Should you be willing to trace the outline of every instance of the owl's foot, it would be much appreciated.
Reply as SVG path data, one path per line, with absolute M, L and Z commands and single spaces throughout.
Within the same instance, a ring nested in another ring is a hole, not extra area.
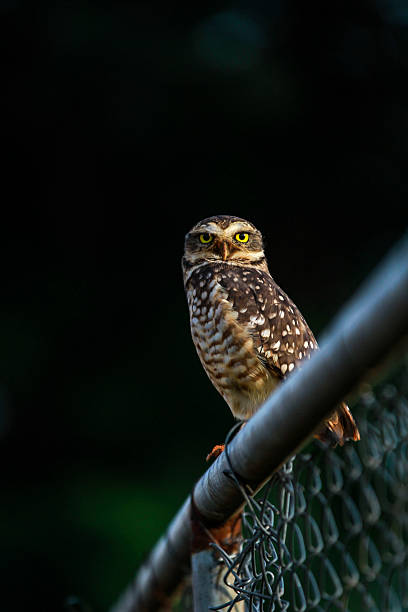
M 211 452 L 207 455 L 206 460 L 207 462 L 214 461 L 224 450 L 225 446 L 226 445 L 223 444 L 219 445 L 215 445 Z

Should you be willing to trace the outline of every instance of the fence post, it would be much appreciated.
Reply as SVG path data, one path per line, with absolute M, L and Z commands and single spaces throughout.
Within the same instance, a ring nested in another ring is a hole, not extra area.
M 236 592 L 222 580 L 225 572 L 225 564 L 221 562 L 222 550 L 230 557 L 238 553 L 242 542 L 242 524 L 241 513 L 234 515 L 220 527 L 214 528 L 206 527 L 205 523 L 192 502 L 191 526 L 192 536 L 192 552 L 191 557 L 192 585 L 194 608 L 194 612 L 206 612 L 210 609 L 225 605 L 226 610 L 232 609 L 238 612 L 244 612 L 244 601 L 237 603 L 229 608 L 228 603 L 236 598 Z

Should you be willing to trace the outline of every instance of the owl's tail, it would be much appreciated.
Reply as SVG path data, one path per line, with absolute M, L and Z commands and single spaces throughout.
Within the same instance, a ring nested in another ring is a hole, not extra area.
M 315 437 L 326 443 L 334 447 L 338 444 L 342 447 L 347 440 L 360 441 L 360 434 L 351 412 L 346 404 L 342 403 L 340 406 L 325 423 L 323 427 L 319 432 L 315 434 Z

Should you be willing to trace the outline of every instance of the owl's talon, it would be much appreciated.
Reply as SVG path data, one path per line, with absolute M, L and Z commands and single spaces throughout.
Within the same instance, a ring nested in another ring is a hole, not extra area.
M 215 445 L 211 452 L 207 455 L 206 460 L 206 462 L 214 461 L 224 450 L 225 446 L 226 445 L 223 444 L 219 445 Z

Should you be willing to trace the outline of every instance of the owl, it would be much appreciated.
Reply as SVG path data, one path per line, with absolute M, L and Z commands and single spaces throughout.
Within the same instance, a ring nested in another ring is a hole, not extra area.
M 262 235 L 252 223 L 235 216 L 220 215 L 207 218 L 196 224 L 186 235 L 182 266 L 190 316 L 192 338 L 202 365 L 212 383 L 225 400 L 236 418 L 245 420 L 251 417 L 278 385 L 318 349 L 316 339 L 298 308 L 272 278 L 265 258 Z M 347 439 L 359 440 L 360 435 L 349 408 L 342 402 L 315 436 L 333 446 L 342 445 Z

